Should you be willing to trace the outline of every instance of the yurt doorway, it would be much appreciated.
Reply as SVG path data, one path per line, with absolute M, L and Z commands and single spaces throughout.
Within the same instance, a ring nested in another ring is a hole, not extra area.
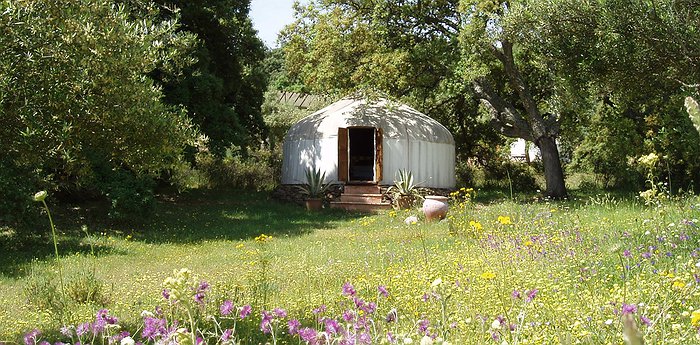
M 370 127 L 351 127 L 349 128 L 339 128 L 339 180 L 347 182 L 379 182 L 382 178 L 382 132 L 380 128 Z

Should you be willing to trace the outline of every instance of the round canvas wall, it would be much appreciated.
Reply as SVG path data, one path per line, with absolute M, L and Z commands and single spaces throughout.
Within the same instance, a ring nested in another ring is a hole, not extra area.
M 347 169 L 353 169 L 353 162 L 347 167 L 345 145 L 353 146 L 352 140 L 373 140 L 372 144 L 380 151 L 373 155 L 376 165 L 374 169 L 374 182 L 383 185 L 393 185 L 396 171 L 400 169 L 408 169 L 413 173 L 415 181 L 422 186 L 438 188 L 453 188 L 455 184 L 455 146 L 451 133 L 440 123 L 408 106 L 382 99 L 372 102 L 363 99 L 345 98 L 301 120 L 291 127 L 285 138 L 283 146 L 283 153 L 282 184 L 300 184 L 305 182 L 305 172 L 308 167 L 317 167 L 326 173 L 326 182 L 348 181 Z M 353 128 L 374 129 L 375 137 L 359 136 L 353 137 Z M 350 153 L 350 160 L 355 157 Z

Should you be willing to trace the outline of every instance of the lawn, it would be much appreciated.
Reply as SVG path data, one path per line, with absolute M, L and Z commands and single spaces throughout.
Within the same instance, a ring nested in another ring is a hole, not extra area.
M 21 342 L 21 335 L 35 328 L 42 330 L 41 339 L 71 341 L 57 332 L 62 324 L 75 325 L 94 320 L 98 309 L 105 307 L 138 342 L 148 329 L 142 311 L 146 310 L 169 322 L 180 316 L 179 328 L 207 330 L 209 343 L 221 342 L 223 329 L 237 327 L 228 340 L 245 344 L 270 342 L 299 344 L 302 339 L 321 339 L 320 330 L 339 345 L 342 340 L 403 343 L 409 337 L 416 343 L 445 340 L 452 344 L 542 344 L 559 343 L 618 344 L 623 341 L 623 322 L 628 321 L 627 333 L 640 333 L 648 343 L 700 343 L 698 336 L 700 297 L 697 282 L 700 277 L 700 236 L 696 224 L 700 214 L 699 197 L 678 198 L 658 206 L 645 206 L 634 198 L 621 199 L 609 196 L 585 196 L 566 201 L 477 199 L 473 201 L 453 201 L 448 221 L 426 224 L 421 218 L 413 225 L 403 220 L 419 211 L 393 211 L 371 216 L 328 210 L 312 214 L 295 205 L 281 204 L 260 193 L 236 192 L 197 192 L 173 200 L 162 198 L 152 221 L 142 225 L 105 226 L 78 207 L 56 210 L 63 275 L 70 298 L 61 298 L 52 242 L 37 239 L 19 247 L 1 236 L 0 283 L 0 341 Z M 239 313 L 248 304 L 253 312 L 242 320 Z M 222 303 L 235 312 L 227 316 Z M 159 315 L 155 307 L 162 306 L 165 316 Z

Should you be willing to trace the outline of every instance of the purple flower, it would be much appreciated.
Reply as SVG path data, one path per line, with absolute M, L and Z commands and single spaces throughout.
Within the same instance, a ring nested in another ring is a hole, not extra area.
M 511 295 L 512 297 L 512 298 L 516 299 L 520 299 L 522 298 L 521 294 L 518 290 L 514 290 Z
M 529 302 L 533 300 L 536 296 L 538 292 L 538 289 L 533 289 L 527 292 L 527 297 L 526 301 Z
M 367 332 L 360 334 L 358 341 L 363 344 L 371 344 L 372 342 L 371 336 Z
M 274 315 L 279 318 L 283 318 L 287 317 L 287 311 L 281 308 L 274 308 L 273 311 Z
M 205 293 L 201 292 L 197 292 L 193 298 L 198 304 L 204 304 Z
M 640 317 L 641 322 L 648 327 L 651 327 L 652 325 L 652 323 L 650 319 L 643 315 Z
M 37 329 L 35 329 L 25 334 L 24 339 L 24 344 L 27 345 L 34 345 L 37 341 L 40 336 L 41 336 L 41 332 Z
M 396 308 L 392 308 L 388 314 L 387 313 L 386 319 L 385 319 L 387 323 L 396 322 L 398 317 Z
M 306 327 L 308 328 L 303 328 L 298 331 L 300 338 L 308 343 L 310 343 L 314 344 L 316 340 L 317 336 L 317 334 L 316 330 Z
M 652 254 L 649 252 L 645 252 L 641 254 L 642 258 L 648 259 L 651 258 Z
M 40 342 L 39 341 L 38 345 L 51 345 L 48 341 L 44 340 Z
M 350 322 L 354 320 L 354 317 L 353 313 L 349 310 L 345 310 L 342 315 L 343 320 L 347 322 Z
M 623 303 L 622 306 L 622 315 L 633 314 L 637 312 L 637 308 L 635 305 L 631 304 L 627 304 Z
M 380 295 L 386 298 L 388 297 L 388 293 L 389 294 L 387 289 L 386 286 L 382 285 L 381 285 L 379 286 L 378 287 L 378 291 Z
M 370 302 L 360 307 L 360 309 L 364 311 L 368 314 L 371 314 L 375 312 L 377 307 L 375 302 Z
M 64 326 L 60 328 L 60 332 L 63 336 L 67 337 L 71 337 L 72 335 L 72 331 L 71 327 L 67 326 Z
M 151 340 L 155 340 L 157 336 L 163 335 L 167 333 L 166 324 L 166 320 L 147 316 L 144 319 L 144 326 L 141 337 Z
M 229 340 L 231 338 L 233 331 L 232 329 L 228 329 L 223 332 L 221 337 L 221 341 L 225 342 Z
M 386 336 L 387 336 L 387 341 L 391 344 L 395 344 L 397 342 L 392 332 L 388 332 Z
M 250 305 L 246 305 L 242 307 L 241 306 L 240 314 L 239 314 L 241 319 L 245 319 L 252 311 L 252 309 Z
M 273 321 L 273 316 L 272 314 L 267 312 L 268 311 L 262 311 L 262 318 L 260 326 L 260 329 L 263 333 L 268 334 L 270 333 L 272 329 L 271 324 L 272 319 Z
M 354 288 L 349 282 L 345 282 L 343 285 L 342 290 L 342 294 L 345 296 L 354 296 L 356 295 L 356 291 Z
M 629 249 L 627 249 L 623 251 L 623 256 L 627 258 L 630 258 L 631 257 L 631 253 Z
M 198 284 L 197 292 L 204 292 L 210 289 L 210 284 L 209 283 L 205 281 L 201 281 L 199 285 Z
M 292 319 L 288 321 L 288 327 L 289 333 L 290 335 L 294 335 L 298 333 L 300 328 L 301 324 L 297 319 Z
M 418 327 L 419 333 L 426 335 L 427 335 L 427 331 L 430 324 L 430 321 L 427 319 L 422 319 L 418 321 Z
M 220 307 L 220 311 L 221 315 L 226 316 L 231 314 L 233 310 L 234 306 L 232 301 L 230 300 L 225 300 Z
M 90 323 L 86 323 L 88 322 L 80 324 L 76 327 L 76 334 L 79 336 L 85 335 L 86 333 L 90 331 Z
M 161 293 L 163 298 L 166 300 L 169 300 L 170 298 L 170 294 L 168 289 L 163 289 L 162 293 Z
M 334 319 L 329 319 L 329 318 L 324 320 L 325 330 L 326 333 L 331 334 L 337 334 L 340 328 L 340 327 L 336 320 Z
M 324 313 L 326 310 L 326 305 L 324 304 L 320 306 L 312 311 L 314 315 L 315 314 L 316 315 Z

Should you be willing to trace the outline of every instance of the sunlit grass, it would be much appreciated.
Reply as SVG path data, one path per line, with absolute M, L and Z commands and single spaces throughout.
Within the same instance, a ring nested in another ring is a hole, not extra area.
M 700 244 L 697 223 L 700 199 L 693 197 L 670 202 L 660 208 L 645 207 L 634 199 L 624 200 L 601 196 L 563 202 L 525 202 L 453 203 L 449 222 L 406 224 L 404 218 L 419 214 L 418 210 L 391 212 L 370 216 L 327 211 L 311 215 L 298 206 L 278 204 L 259 194 L 249 195 L 206 195 L 179 203 L 160 205 L 160 213 L 151 224 L 139 227 L 96 228 L 89 237 L 78 237 L 78 249 L 90 242 L 99 248 L 96 259 L 83 249 L 76 254 L 61 252 L 66 277 L 93 266 L 111 298 L 106 306 L 111 313 L 136 325 L 141 311 L 162 303 L 162 282 L 176 269 L 185 267 L 212 284 L 219 295 L 235 295 L 238 303 L 251 303 L 257 310 L 283 307 L 300 320 L 312 319 L 311 311 L 324 303 L 335 316 L 342 313 L 341 285 L 350 281 L 367 300 L 377 296 L 377 286 L 385 285 L 391 295 L 378 306 L 378 322 L 394 306 L 399 313 L 398 334 L 416 339 L 418 319 L 430 319 L 430 330 L 455 344 L 502 343 L 542 344 L 559 343 L 617 344 L 622 342 L 621 304 L 635 305 L 637 322 L 647 341 L 684 344 L 697 342 L 697 327 L 691 323 L 692 312 L 700 306 L 698 284 Z M 0 339 L 16 339 L 20 333 L 36 327 L 42 329 L 59 328 L 53 316 L 25 302 L 24 288 L 31 280 L 29 263 L 16 262 L 0 280 Z M 57 268 L 43 253 L 36 254 L 43 259 L 34 264 L 34 273 L 48 275 Z M 95 305 L 77 307 L 70 322 L 86 321 L 94 317 Z M 254 240 L 261 234 L 272 236 L 269 241 Z M 66 237 L 78 236 L 65 229 Z

